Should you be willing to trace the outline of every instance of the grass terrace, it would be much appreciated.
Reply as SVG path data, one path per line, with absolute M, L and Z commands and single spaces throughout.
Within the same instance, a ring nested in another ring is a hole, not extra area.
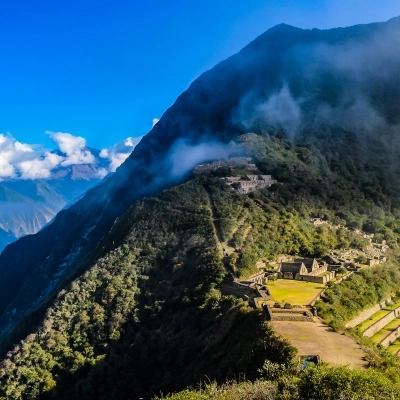
M 368 319 L 361 323 L 358 327 L 361 332 L 363 332 L 377 322 L 382 318 L 389 314 L 391 310 L 383 309 L 376 313 Z
M 400 301 L 397 301 L 397 302 L 391 305 L 385 307 L 386 310 L 388 310 L 392 311 L 398 308 L 399 306 L 400 308 Z
M 376 343 L 381 343 L 382 340 L 400 326 L 400 319 L 396 318 L 374 335 L 370 338 Z
M 389 346 L 388 346 L 387 350 L 392 354 L 395 355 L 400 351 L 400 338 L 398 338 Z
M 361 323 L 358 327 L 361 332 L 363 332 L 374 324 L 382 318 L 389 314 L 392 311 L 399 307 L 400 307 L 400 301 L 398 302 L 397 302 L 392 305 L 388 306 L 374 314 L 374 315 L 365 321 Z
M 272 297 L 275 302 L 285 303 L 285 302 L 289 303 L 293 305 L 309 305 L 316 296 L 324 289 L 324 285 L 317 283 L 300 281 L 284 279 L 279 279 L 272 283 L 267 285 Z

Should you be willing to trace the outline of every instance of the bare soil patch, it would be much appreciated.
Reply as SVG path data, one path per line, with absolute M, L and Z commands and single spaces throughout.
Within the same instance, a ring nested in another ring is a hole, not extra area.
M 279 321 L 271 322 L 276 333 L 288 339 L 299 350 L 299 354 L 310 355 L 314 354 L 320 356 L 322 361 L 337 365 L 347 364 L 356 367 L 366 367 L 367 363 L 363 358 L 366 354 L 357 342 L 347 336 L 334 332 L 317 318 L 315 318 L 315 322 Z

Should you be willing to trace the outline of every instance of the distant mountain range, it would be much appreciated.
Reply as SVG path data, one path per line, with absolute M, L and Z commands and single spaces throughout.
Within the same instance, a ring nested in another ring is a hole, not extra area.
M 51 179 L 25 180 L 21 179 L 4 181 L 0 182 L 0 252 L 10 243 L 23 236 L 36 233 L 45 225 L 50 222 L 59 211 L 65 207 L 72 204 L 82 196 L 88 190 L 100 181 L 99 168 L 107 168 L 106 161 L 98 156 L 99 151 L 95 149 L 89 149 L 96 158 L 96 164 L 83 164 L 60 167 L 52 171 Z M 59 150 L 55 151 L 59 155 Z

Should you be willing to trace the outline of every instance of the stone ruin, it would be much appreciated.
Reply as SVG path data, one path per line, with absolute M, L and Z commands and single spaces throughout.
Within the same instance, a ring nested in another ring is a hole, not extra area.
M 248 157 L 232 157 L 225 160 L 217 160 L 207 163 L 201 164 L 195 167 L 193 171 L 194 174 L 199 174 L 214 171 L 221 167 L 228 167 L 241 169 L 245 169 L 250 171 L 254 170 L 255 172 L 257 169 L 256 164 L 252 163 L 252 159 Z
M 270 304 L 263 304 L 262 307 L 264 316 L 267 321 L 287 321 L 310 322 L 314 322 L 312 313 L 308 310 L 303 308 L 292 308 L 290 309 L 270 307 Z
M 278 182 L 270 175 L 244 175 L 242 178 L 230 184 L 228 180 L 225 180 L 226 183 L 231 185 L 233 189 L 237 190 L 240 193 L 246 194 L 255 190 L 258 189 L 269 187 L 273 184 Z
M 320 266 L 316 260 L 317 259 L 295 259 L 291 262 L 280 262 L 277 272 L 279 278 L 288 279 L 293 279 L 303 281 L 319 283 L 323 284 L 329 281 L 335 277 L 335 271 L 328 271 L 328 263 L 322 262 Z

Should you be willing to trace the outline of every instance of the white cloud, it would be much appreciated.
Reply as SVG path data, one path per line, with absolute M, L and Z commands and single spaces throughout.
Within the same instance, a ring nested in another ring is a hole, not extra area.
M 69 133 L 45 131 L 50 135 L 51 139 L 57 144 L 60 151 L 66 155 L 64 159 L 61 163 L 62 166 L 76 165 L 83 164 L 91 164 L 95 163 L 95 158 L 91 152 L 87 149 L 86 144 L 86 140 L 82 137 L 78 136 L 74 136 Z
M 108 148 L 104 149 L 100 152 L 100 157 L 105 158 L 109 160 L 109 171 L 114 172 L 128 157 L 136 146 L 140 141 L 142 137 L 134 138 L 130 137 L 124 140 L 123 140 Z
M 153 118 L 152 123 L 152 127 L 153 127 L 159 122 L 159 118 Z
M 75 165 L 91 165 L 96 170 L 98 178 L 102 178 L 110 172 L 115 171 L 118 166 L 122 164 L 132 151 L 141 138 L 128 138 L 119 142 L 112 146 L 100 151 L 100 158 L 96 158 L 87 146 L 86 139 L 82 137 L 62 132 L 52 132 L 48 131 L 46 132 L 57 145 L 56 151 L 50 151 L 38 145 L 22 143 L 9 134 L 0 134 L 0 180 L 17 179 L 26 179 L 30 180 L 51 178 L 53 170 L 57 168 L 69 167 Z
M 33 180 L 38 179 L 43 179 L 50 178 L 52 170 L 60 165 L 63 159 L 63 157 L 53 153 L 46 151 L 43 156 L 27 161 L 23 161 L 18 164 L 19 171 L 22 179 L 29 179 Z

